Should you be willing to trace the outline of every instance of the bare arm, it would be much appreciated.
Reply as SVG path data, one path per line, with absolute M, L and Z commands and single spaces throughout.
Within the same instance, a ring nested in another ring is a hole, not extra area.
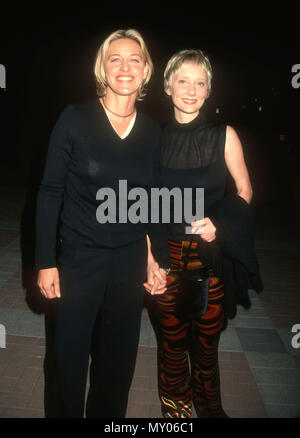
M 230 173 L 234 180 L 237 190 L 237 194 L 241 197 L 248 203 L 250 203 L 253 194 L 250 180 L 244 157 L 242 146 L 239 138 L 235 130 L 231 126 L 227 126 L 226 134 L 225 153 L 225 161 L 228 169 Z
M 151 248 L 151 242 L 149 236 L 147 235 L 148 259 L 147 264 L 148 262 L 147 271 L 147 283 L 144 283 L 144 288 L 152 295 L 165 293 L 166 289 L 165 287 L 166 283 L 166 270 L 160 269 L 158 264 L 155 260 L 152 253 Z
M 245 200 L 249 204 L 251 201 L 253 193 L 249 176 L 244 157 L 242 146 L 238 136 L 235 130 L 231 126 L 227 126 L 226 132 L 225 155 L 225 161 L 228 169 L 235 182 L 237 194 Z M 193 234 L 199 234 L 202 239 L 209 242 L 213 241 L 216 236 L 216 228 L 208 217 L 198 221 L 192 222 L 191 224 L 193 228 Z

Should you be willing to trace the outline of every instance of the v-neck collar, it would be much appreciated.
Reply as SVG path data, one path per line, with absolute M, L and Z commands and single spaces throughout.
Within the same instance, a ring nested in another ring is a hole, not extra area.
M 130 133 L 133 128 L 133 127 L 135 123 L 137 113 L 135 113 L 130 122 L 127 128 L 122 137 L 120 135 L 120 137 L 122 140 L 126 138 Z M 112 124 L 110 120 L 109 120 L 111 124 Z
M 106 124 L 109 125 L 110 129 L 113 131 L 114 135 L 119 141 L 124 142 L 130 137 L 135 127 L 137 118 L 138 114 L 137 110 L 136 113 L 134 117 L 130 122 L 128 126 L 128 127 L 124 133 L 125 134 L 127 133 L 128 129 L 132 123 L 131 129 L 125 137 L 121 137 L 117 132 L 114 127 L 106 113 L 106 112 L 103 106 L 99 100 L 99 98 L 97 98 L 97 103 L 96 101 L 97 106 L 104 117 L 105 121 Z

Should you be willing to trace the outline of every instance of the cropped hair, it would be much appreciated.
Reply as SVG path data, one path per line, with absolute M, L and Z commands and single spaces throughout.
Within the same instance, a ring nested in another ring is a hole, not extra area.
M 208 57 L 204 53 L 204 52 L 198 49 L 186 49 L 178 52 L 173 55 L 168 62 L 164 72 L 164 85 L 165 89 L 170 88 L 173 75 L 176 73 L 183 64 L 183 63 L 188 62 L 196 64 L 201 64 L 207 76 L 207 98 L 211 91 L 212 73 L 212 69 L 210 61 Z
M 129 29 L 125 30 L 121 29 L 114 32 L 109 35 L 104 41 L 98 49 L 95 61 L 94 68 L 94 73 L 96 81 L 97 94 L 100 98 L 106 94 L 106 89 L 107 85 L 104 65 L 110 44 L 114 41 L 120 39 L 124 38 L 128 38 L 133 40 L 137 42 L 141 48 L 145 63 L 147 63 L 148 67 L 148 72 L 146 77 L 143 81 L 138 91 L 137 100 L 141 100 L 145 95 L 145 87 L 149 82 L 153 72 L 153 64 L 148 50 L 145 42 L 142 36 L 137 30 L 133 29 Z

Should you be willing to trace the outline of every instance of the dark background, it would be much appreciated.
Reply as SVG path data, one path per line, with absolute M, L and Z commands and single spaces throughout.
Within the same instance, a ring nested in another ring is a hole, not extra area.
M 96 51 L 105 37 L 116 29 L 133 27 L 143 34 L 155 65 L 155 74 L 150 83 L 148 95 L 139 107 L 160 121 L 164 125 L 171 116 L 171 106 L 163 91 L 163 72 L 167 61 L 174 52 L 186 48 L 199 48 L 205 51 L 211 59 L 214 73 L 211 96 L 205 105 L 206 112 L 211 116 L 217 117 L 236 128 L 242 141 L 254 191 L 253 205 L 289 205 L 288 215 L 292 216 L 299 210 L 300 198 L 298 123 L 298 103 L 300 99 L 300 89 L 293 89 L 291 84 L 292 74 L 291 69 L 294 64 L 300 63 L 299 41 L 296 11 L 274 3 L 262 11 L 259 5 L 242 3 L 234 7 L 211 3 L 209 9 L 205 3 L 177 2 L 168 4 L 111 2 L 109 6 L 99 3 L 99 7 L 86 5 L 82 7 L 51 4 L 29 5 L 31 4 L 1 6 L 0 63 L 5 65 L 7 75 L 6 90 L 0 90 L 0 135 L 1 151 L 0 184 L 4 186 L 15 186 L 35 190 L 41 177 L 50 132 L 61 110 L 69 103 L 79 101 L 96 95 L 93 74 L 93 67 Z M 220 115 L 216 116 L 216 108 L 220 108 Z
M 79 9 L 74 1 L 70 4 L 38 2 L 33 5 L 27 1 L 21 4 L 6 0 L 0 4 L 0 63 L 6 67 L 7 79 L 6 90 L 0 89 L 0 196 L 5 196 L 5 200 L 0 199 L 0 208 L 19 206 L 19 199 L 24 200 L 21 218 L 22 277 L 28 304 L 33 311 L 51 313 L 51 303 L 44 301 L 37 287 L 34 267 L 35 228 L 35 207 L 36 195 L 43 170 L 50 133 L 59 114 L 67 104 L 96 96 L 93 69 L 96 52 L 100 44 L 112 31 L 122 28 L 136 28 L 144 37 L 155 65 L 155 73 L 149 85 L 148 95 L 138 106 L 165 125 L 172 115 L 170 104 L 163 91 L 163 70 L 172 53 L 185 48 L 201 48 L 210 58 L 213 68 L 212 94 L 205 104 L 205 111 L 212 117 L 217 117 L 235 128 L 241 139 L 254 192 L 253 203 L 255 234 L 263 249 L 264 238 L 276 248 L 285 243 L 300 243 L 299 223 L 300 201 L 300 148 L 298 136 L 300 89 L 292 89 L 292 66 L 300 63 L 299 13 L 286 2 L 241 2 L 233 6 L 227 1 L 222 3 L 181 0 L 172 3 L 143 1 L 99 2 L 97 8 L 85 2 Z M 296 277 L 286 278 L 297 262 L 288 270 L 285 266 L 294 255 L 288 254 L 281 273 L 275 252 L 273 266 L 272 255 L 267 255 L 265 265 L 271 290 L 266 296 L 268 301 L 274 287 L 270 277 L 274 273 L 274 282 L 280 279 L 279 286 L 274 289 L 277 298 L 281 285 L 286 285 L 293 293 L 297 291 Z M 46 319 L 46 333 L 48 360 L 51 355 L 51 321 Z M 229 177 L 228 191 L 234 189 Z M 0 219 L 11 216 L 1 213 Z M 220 115 L 216 116 L 216 108 L 220 108 Z

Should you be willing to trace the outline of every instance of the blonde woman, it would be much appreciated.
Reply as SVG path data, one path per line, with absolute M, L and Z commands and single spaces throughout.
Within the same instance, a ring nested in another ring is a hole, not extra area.
M 168 245 L 152 237 L 152 232 L 146 223 L 133 223 L 115 220 L 101 223 L 97 220 L 98 190 L 104 187 L 118 193 L 119 182 L 126 179 L 128 190 L 136 186 L 146 189 L 157 183 L 159 168 L 159 126 L 153 121 L 136 110 L 136 101 L 145 95 L 145 88 L 152 74 L 152 62 L 143 38 L 137 31 L 130 29 L 113 32 L 103 43 L 96 54 L 95 73 L 98 97 L 85 103 L 69 105 L 61 114 L 52 132 L 44 175 L 38 195 L 37 210 L 37 251 L 36 264 L 39 271 L 38 282 L 41 292 L 47 299 L 57 299 L 57 308 L 54 347 L 55 351 L 55 382 L 53 389 L 56 410 L 51 415 L 57 417 L 83 417 L 89 358 L 93 344 L 90 372 L 90 385 L 86 410 L 86 417 L 125 417 L 128 395 L 135 365 L 138 344 L 143 296 L 143 284 L 146 280 L 151 294 L 164 293 L 166 274 L 163 268 L 168 268 Z M 59 235 L 58 257 L 55 251 Z M 57 229 L 59 217 L 61 222 L 57 237 Z
M 174 188 L 204 188 L 204 219 L 189 224 L 172 221 L 168 226 L 169 244 L 171 260 L 171 270 L 168 276 L 167 291 L 155 300 L 151 299 L 150 314 L 156 331 L 158 343 L 158 362 L 159 392 L 163 417 L 191 417 L 193 404 L 198 417 L 227 417 L 222 406 L 218 361 L 218 347 L 221 331 L 225 329 L 227 317 L 234 318 L 237 302 L 249 306 L 249 299 L 247 294 L 249 277 L 258 279 L 258 269 L 247 227 L 247 209 L 252 197 L 252 190 L 241 144 L 234 129 L 224 124 L 210 122 L 203 113 L 203 106 L 211 91 L 212 68 L 209 59 L 201 50 L 183 50 L 173 56 L 169 61 L 164 73 L 165 91 L 171 100 L 174 112 L 174 119 L 165 129 L 162 136 L 162 185 L 170 190 Z M 205 313 L 181 316 L 178 298 L 189 291 L 180 289 L 182 272 L 185 262 L 188 270 L 196 270 L 205 267 L 209 273 L 208 305 Z M 237 193 L 232 198 L 224 199 L 227 170 L 233 176 Z M 237 286 L 232 280 L 236 276 L 241 281 Z M 261 287 L 258 281 L 253 288 L 260 291 Z M 222 245 L 226 241 L 226 258 Z M 190 235 L 187 230 L 191 225 L 193 230 Z

